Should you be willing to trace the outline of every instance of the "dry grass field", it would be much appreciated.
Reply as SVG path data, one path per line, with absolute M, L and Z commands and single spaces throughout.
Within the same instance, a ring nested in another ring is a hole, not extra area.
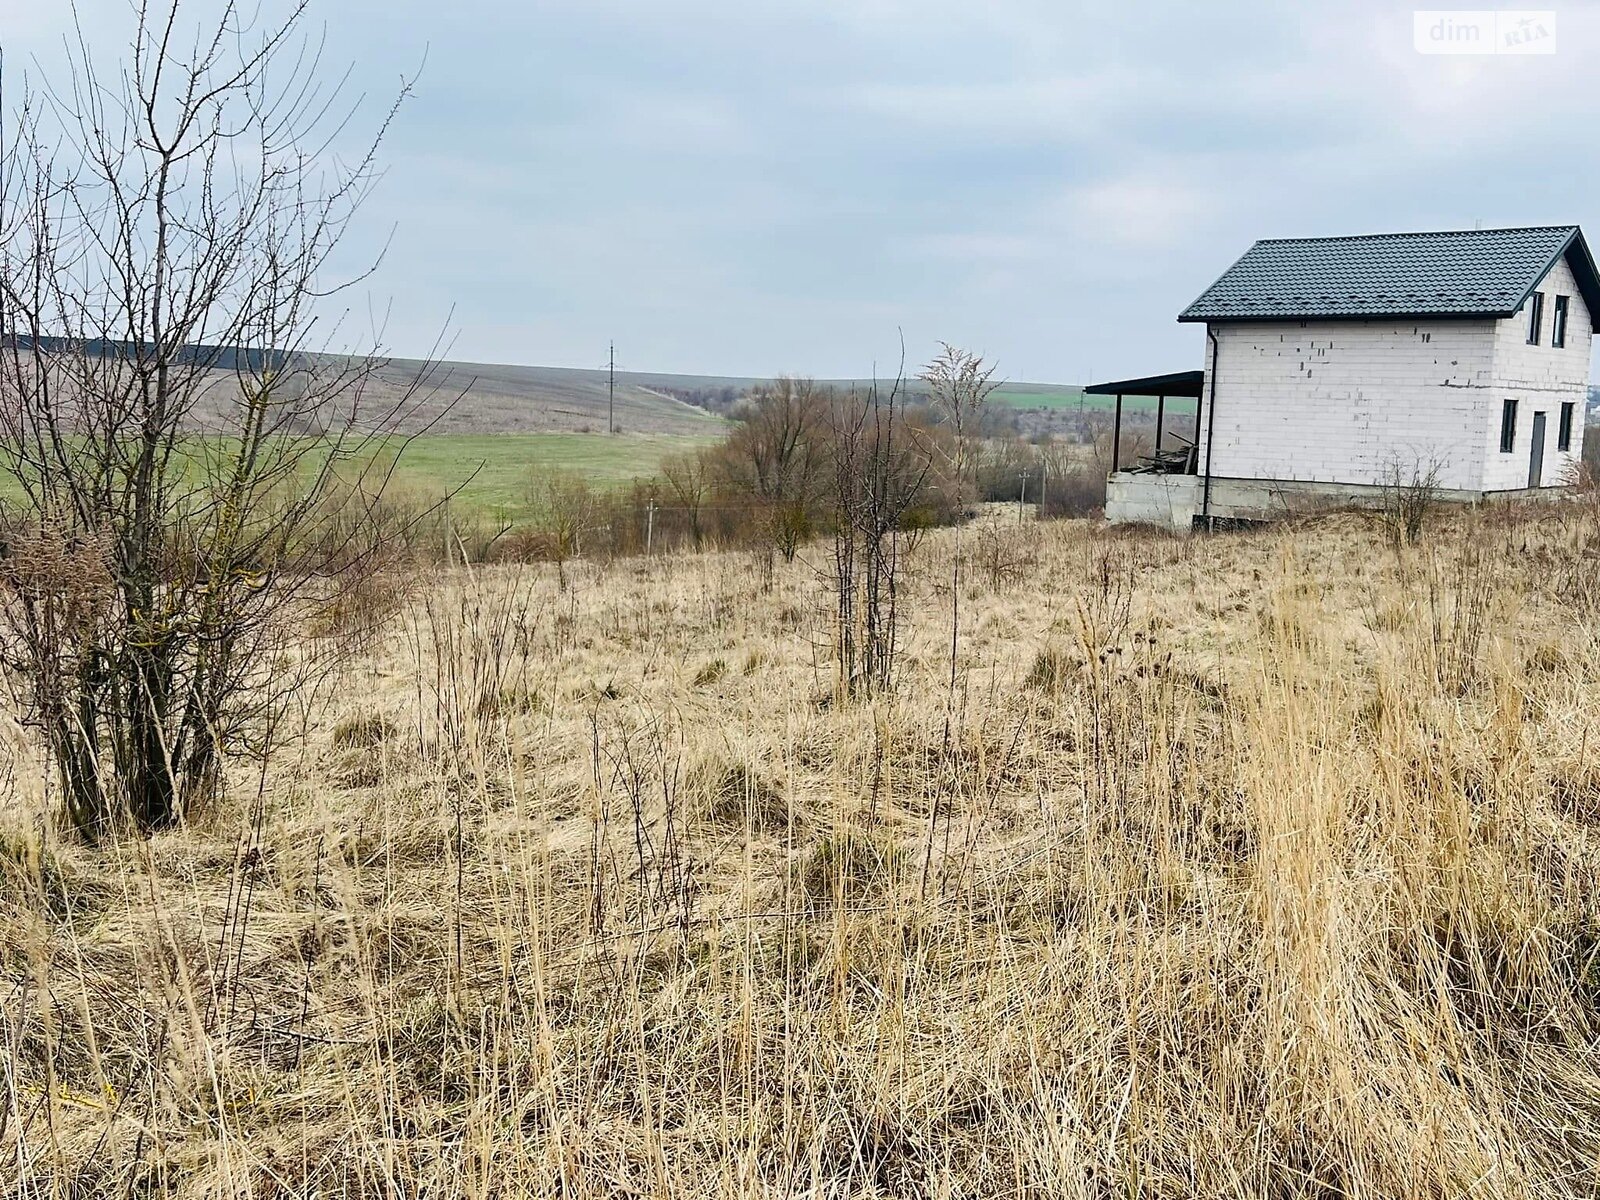
M 1067 521 L 931 532 L 908 554 L 899 681 L 892 694 L 844 700 L 835 695 L 826 544 L 788 565 L 737 552 L 576 565 L 563 592 L 551 567 L 462 570 L 423 580 L 359 663 L 314 698 L 264 774 L 233 779 L 232 801 L 178 832 L 89 852 L 53 834 L 36 762 L 11 730 L 0 884 L 0 1194 L 23 1197 L 1006 1196 L 1071 1197 L 1580 1197 L 1600 1193 L 1600 519 L 1580 503 L 1455 514 L 1399 552 L 1360 516 L 1188 541 Z

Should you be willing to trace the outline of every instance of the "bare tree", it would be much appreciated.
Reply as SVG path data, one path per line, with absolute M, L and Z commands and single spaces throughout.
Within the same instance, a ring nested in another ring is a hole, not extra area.
M 664 460 L 661 467 L 661 476 L 665 485 L 684 514 L 695 548 L 700 548 L 704 540 L 704 511 L 711 494 L 711 479 L 705 452 L 695 451 L 671 456 Z
M 807 379 L 784 377 L 755 389 L 739 413 L 740 423 L 716 455 L 722 482 L 733 492 L 747 496 L 762 512 L 772 544 L 789 561 L 813 526 L 813 517 L 826 492 L 828 479 L 828 390 Z
M 547 550 L 550 557 L 558 566 L 558 588 L 564 593 L 568 585 L 566 562 L 582 555 L 584 534 L 592 528 L 595 519 L 596 497 L 581 476 L 566 470 L 548 470 L 534 473 L 528 492 L 530 506 L 538 510 L 538 524 L 548 536 Z
M 351 508 L 375 510 L 403 438 L 394 438 L 431 383 L 430 371 L 381 401 L 372 394 L 378 347 L 352 354 L 333 297 L 369 272 L 332 280 L 333 253 L 378 176 L 376 154 L 394 107 L 352 157 L 334 153 L 356 109 L 323 81 L 320 41 L 306 32 L 304 0 L 271 25 L 227 3 L 213 21 L 194 22 L 175 0 L 137 8 L 128 59 L 103 70 L 80 24 L 65 77 L 21 98 L 0 161 L 0 465 L 22 488 L 0 562 L 0 654 L 53 758 L 71 824 L 93 837 L 127 816 L 142 831 L 168 826 L 219 780 L 225 754 L 265 744 L 290 658 L 276 651 L 309 621 L 340 611 L 378 559 L 382 541 L 349 538 Z
M 977 497 L 977 458 L 984 431 L 984 424 L 991 395 L 1001 384 L 993 378 L 997 366 L 985 363 L 981 356 L 941 341 L 941 352 L 924 367 L 920 377 L 928 386 L 931 404 L 952 432 L 953 459 L 951 467 L 964 492 L 957 501 L 964 506 Z
M 920 499 L 934 463 L 927 437 L 906 419 L 904 375 L 900 374 L 886 393 L 878 386 L 835 394 L 829 409 L 834 485 L 834 581 L 837 604 L 838 652 L 842 692 L 885 690 L 892 682 L 898 648 L 901 535 L 909 512 Z
M 979 466 L 983 444 L 984 421 L 990 396 L 999 385 L 993 378 L 996 368 L 981 357 L 941 341 L 941 351 L 922 371 L 921 378 L 928 386 L 932 405 L 950 430 L 948 461 L 954 494 L 946 499 L 961 516 L 979 497 Z M 958 516 L 951 559 L 949 665 L 943 745 L 948 752 L 956 695 L 962 577 L 965 554 L 962 519 Z

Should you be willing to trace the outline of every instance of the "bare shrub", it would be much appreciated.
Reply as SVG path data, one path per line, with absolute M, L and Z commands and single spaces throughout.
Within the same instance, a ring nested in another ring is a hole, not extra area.
M 557 565 L 559 588 L 565 592 L 568 585 L 566 565 L 570 560 L 582 556 L 585 539 L 596 526 L 597 498 L 582 477 L 565 470 L 548 470 L 535 473 L 529 483 L 527 493 L 529 505 L 536 509 L 537 534 L 542 535 L 537 543 L 528 543 L 524 548 Z
M 710 461 L 725 495 L 741 499 L 764 525 L 772 547 L 789 562 L 811 529 L 829 486 L 828 417 L 831 391 L 807 379 L 786 376 L 754 389 L 736 414 L 740 421 L 723 445 L 716 450 Z
M 1017 524 L 1009 519 L 999 520 L 986 520 L 975 523 L 973 531 L 975 545 L 974 558 L 977 570 L 991 591 L 997 592 L 1020 584 L 1037 563 L 1038 549 L 1036 527 Z
M 903 376 L 884 393 L 878 387 L 835 394 L 830 409 L 834 519 L 833 585 L 837 609 L 837 657 L 840 689 L 845 692 L 882 690 L 891 684 L 898 649 L 900 580 L 903 532 L 909 512 L 916 506 L 932 468 L 932 453 L 923 432 L 906 419 Z
M 332 655 L 283 655 L 296 630 L 337 604 L 359 576 L 380 563 L 383 539 L 370 517 L 405 440 L 386 441 L 416 409 L 428 370 L 395 403 L 368 404 L 366 384 L 382 363 L 376 347 L 357 354 L 327 340 L 316 308 L 342 286 L 334 275 L 335 250 L 376 178 L 376 155 L 387 118 L 371 141 L 340 161 L 320 151 L 344 126 L 336 90 L 309 104 L 323 84 L 317 47 L 296 7 L 283 23 L 243 30 L 231 6 L 208 26 L 188 27 L 175 4 L 138 9 L 129 62 L 107 71 L 87 50 L 91 38 L 69 39 L 69 75 L 49 88 L 54 104 L 25 95 L 0 160 L 0 226 L 6 230 L 0 285 L 6 330 L 0 353 L 0 467 L 22 491 L 0 593 L 0 657 L 19 674 L 28 722 L 42 733 L 75 830 L 94 838 L 126 817 L 145 832 L 177 824 L 193 801 L 217 788 L 223 759 L 246 743 L 265 747 L 296 673 L 327 669 Z M 359 479 L 350 505 L 334 511 L 324 501 L 340 479 Z M 43 547 L 51 541 L 66 553 L 52 560 Z
M 705 512 L 713 497 L 713 482 L 707 456 L 703 451 L 672 456 L 663 462 L 660 473 L 666 491 L 675 501 L 678 510 L 687 524 L 693 546 L 698 549 L 703 545 L 707 533 Z
M 1085 453 L 1072 453 L 1070 449 L 1054 445 L 1047 447 L 1043 456 L 1037 516 L 1041 519 L 1096 517 L 1104 512 L 1107 478 L 1111 468 L 1111 440 L 1109 431 L 1097 431 Z M 1134 440 L 1126 443 L 1137 453 L 1141 443 Z
M 1037 510 L 1040 519 L 1094 517 L 1104 512 L 1106 493 L 1106 477 L 1094 468 L 1079 466 L 1050 477 Z
M 996 367 L 985 362 L 981 356 L 941 341 L 941 352 L 923 368 L 920 378 L 928 388 L 930 403 L 951 432 L 948 456 L 952 478 L 957 485 L 956 504 L 964 506 L 977 499 L 979 459 L 991 395 L 1003 382 L 994 378 Z
M 1436 461 L 1425 464 L 1416 461 L 1406 464 L 1396 461 L 1387 468 L 1381 487 L 1379 517 L 1389 541 L 1395 548 L 1416 543 L 1440 503 L 1440 466 Z

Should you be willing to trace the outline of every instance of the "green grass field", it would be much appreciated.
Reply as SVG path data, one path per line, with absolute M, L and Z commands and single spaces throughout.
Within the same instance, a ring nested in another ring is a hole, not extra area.
M 1115 406 L 1115 396 L 1084 395 L 1080 388 L 1063 386 L 1018 385 L 998 389 L 993 395 L 994 402 L 1005 407 L 1021 410 L 1054 410 L 1112 411 Z M 1156 412 L 1157 397 L 1129 396 L 1124 398 L 1124 412 Z M 1167 397 L 1166 410 L 1171 413 L 1192 414 L 1196 408 L 1193 398 Z
M 481 512 L 490 517 L 523 520 L 530 514 L 530 482 L 539 471 L 568 470 L 597 487 L 615 486 L 655 473 L 664 458 L 716 442 L 718 436 L 555 434 L 428 435 L 416 438 L 405 448 L 389 485 L 392 495 L 437 499 L 454 492 L 452 505 L 461 510 Z M 18 502 L 22 496 L 14 478 L 0 475 L 0 502 Z
M 498 517 L 521 519 L 530 511 L 529 484 L 538 471 L 567 470 L 598 487 L 613 486 L 655 473 L 665 457 L 714 443 L 718 438 L 669 435 L 556 434 L 456 435 L 425 436 L 414 440 L 401 457 L 393 485 L 398 491 L 416 495 L 440 496 L 459 488 L 452 503 Z
M 1077 409 L 1082 401 L 1089 408 L 1099 407 L 1100 397 L 1083 397 L 1080 389 L 1064 386 L 1042 388 L 1036 385 L 1003 386 L 992 395 L 993 402 L 1007 407 L 1019 409 Z

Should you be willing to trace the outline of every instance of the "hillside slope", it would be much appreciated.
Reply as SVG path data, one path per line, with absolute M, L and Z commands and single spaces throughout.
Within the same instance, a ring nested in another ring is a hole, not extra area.
M 609 419 L 621 433 L 714 437 L 740 397 L 765 380 L 757 377 L 618 371 L 612 379 L 606 370 L 396 358 L 388 360 L 362 383 L 361 408 L 365 422 L 375 423 L 401 403 L 408 411 L 402 429 L 452 435 L 489 435 L 503 433 L 605 433 Z M 191 422 L 199 430 L 226 431 L 234 422 L 239 394 L 236 370 L 241 352 L 225 347 L 199 346 L 193 352 L 216 364 Z M 1003 382 L 992 395 L 995 406 L 1045 415 L 1062 415 L 1109 406 L 1108 397 L 1086 397 L 1073 385 Z M 352 393 L 341 389 L 318 420 L 298 422 L 309 430 L 340 424 L 347 416 Z M 346 369 L 346 359 L 309 356 L 326 379 Z M 841 389 L 863 389 L 874 385 L 870 379 L 821 379 L 817 382 Z M 912 396 L 924 397 L 928 388 L 918 379 L 909 379 L 903 385 Z
M 426 377 L 428 395 L 418 415 L 421 420 L 433 422 L 431 432 L 450 434 L 534 433 L 539 432 L 606 432 L 609 386 L 606 371 L 459 362 L 434 363 Z M 659 389 L 673 376 L 649 376 L 617 372 L 613 422 L 626 433 L 701 435 L 717 432 L 720 419 Z M 417 379 L 425 364 L 415 360 L 393 359 L 376 374 L 373 398 L 379 404 L 398 396 Z
M 605 432 L 607 411 L 607 371 L 601 370 L 442 361 L 434 366 L 428 380 L 432 394 L 422 411 L 438 433 L 467 434 L 547 432 Z M 717 431 L 720 418 L 681 397 L 710 396 L 723 411 L 731 400 L 764 381 L 760 377 L 696 375 L 619 371 L 616 375 L 614 422 L 626 433 L 701 435 Z M 1085 399 L 1077 387 L 1056 384 L 1006 383 L 995 394 L 995 403 L 1013 409 L 1076 410 Z M 395 359 L 379 371 L 377 398 L 396 397 L 416 379 L 423 365 L 420 361 Z M 871 386 L 866 379 L 837 379 L 819 381 L 840 388 Z M 1106 408 L 1109 397 L 1088 397 L 1088 408 Z M 923 394 L 925 387 L 914 379 L 909 385 L 913 394 Z
M 766 380 L 761 377 L 618 371 L 612 378 L 606 370 L 395 358 L 388 360 L 363 382 L 362 411 L 373 421 L 402 402 L 409 411 L 405 429 L 459 435 L 510 433 L 605 433 L 609 419 L 623 433 L 714 436 L 739 397 Z M 261 355 L 226 347 L 200 345 L 190 348 L 188 360 L 212 364 L 204 395 L 191 419 L 196 429 L 225 430 L 231 425 L 239 395 L 236 371 L 245 357 L 252 358 L 251 375 L 261 371 Z M 994 406 L 1051 417 L 1110 407 L 1110 397 L 1086 397 L 1077 385 L 1001 381 L 993 393 Z M 50 349 L 128 356 L 125 344 L 93 343 L 87 347 L 49 338 Z M 339 423 L 352 396 L 342 391 L 318 421 L 304 421 L 307 429 Z M 892 380 L 818 379 L 819 383 L 843 390 L 890 386 Z M 347 359 L 312 355 L 307 359 L 336 374 L 344 368 Z M 926 397 L 927 385 L 913 377 L 902 384 L 911 396 Z M 1146 398 L 1129 398 L 1129 407 L 1151 407 Z

